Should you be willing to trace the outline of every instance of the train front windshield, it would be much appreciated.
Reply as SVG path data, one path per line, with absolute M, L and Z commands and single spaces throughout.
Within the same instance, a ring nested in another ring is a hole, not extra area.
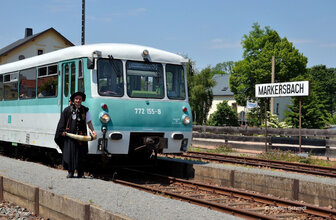
M 163 89 L 164 87 L 163 72 L 163 68 L 161 64 L 148 63 L 136 62 L 129 61 L 126 66 L 127 76 L 127 93 L 129 97 L 138 98 L 164 98 L 164 93 Z
M 175 99 L 184 100 L 186 97 L 185 83 L 183 67 L 180 65 L 166 64 L 166 87 L 167 91 L 164 90 L 164 82 L 163 65 L 158 63 L 148 63 L 132 61 L 128 61 L 126 64 L 126 73 L 127 93 L 129 97 L 136 98 L 146 98 L 163 99 L 166 93 L 169 99 Z M 123 80 L 122 63 L 120 60 L 102 59 L 98 59 L 98 90 L 100 95 L 105 96 L 124 96 L 123 86 L 124 78 Z
M 98 91 L 100 95 L 105 96 L 115 96 L 120 97 L 124 95 L 123 84 L 124 81 L 123 76 L 123 69 L 122 62 L 121 60 L 103 59 L 99 59 L 98 62 Z

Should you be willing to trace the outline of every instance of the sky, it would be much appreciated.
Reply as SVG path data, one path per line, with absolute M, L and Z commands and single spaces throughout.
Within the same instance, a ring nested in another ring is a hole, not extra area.
M 241 44 L 244 34 L 248 35 L 252 29 L 252 25 L 257 22 L 263 28 L 267 26 L 277 31 L 281 38 L 286 37 L 308 60 L 307 67 L 323 64 L 329 67 L 336 67 L 336 0 L 201 0 L 118 0 L 86 0 L 85 43 L 126 43 L 137 44 L 152 47 L 187 56 L 195 62 L 195 66 L 199 71 L 208 66 L 212 67 L 221 62 L 242 60 L 243 50 Z M 33 34 L 38 33 L 52 27 L 76 45 L 81 45 L 82 0 L 0 0 L 0 49 L 24 37 L 25 28 L 33 28 Z

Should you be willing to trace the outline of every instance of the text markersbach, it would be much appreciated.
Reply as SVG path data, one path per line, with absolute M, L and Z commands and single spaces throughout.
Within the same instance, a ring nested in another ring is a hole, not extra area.
M 309 81 L 298 81 L 296 82 L 290 82 L 278 83 L 260 84 L 256 84 L 255 89 L 255 96 L 258 97 L 275 97 L 296 96 L 308 96 L 309 94 Z

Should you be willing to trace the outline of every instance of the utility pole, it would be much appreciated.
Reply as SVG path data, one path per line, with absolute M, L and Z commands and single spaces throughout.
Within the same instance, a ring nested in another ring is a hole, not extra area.
M 82 26 L 81 41 L 81 45 L 84 45 L 85 43 L 85 0 L 82 0 Z
M 275 73 L 275 56 L 272 56 L 272 72 L 271 83 L 274 83 Z M 273 114 L 274 114 L 274 99 L 275 98 L 271 97 L 270 104 L 270 113 Z

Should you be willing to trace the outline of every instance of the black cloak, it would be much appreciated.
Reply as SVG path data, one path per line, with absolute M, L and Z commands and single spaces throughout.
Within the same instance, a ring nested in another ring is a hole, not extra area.
M 63 166 L 70 171 L 79 170 L 83 169 L 83 161 L 85 156 L 88 152 L 88 143 L 84 141 L 80 141 L 72 139 L 66 136 L 65 137 L 61 135 L 63 131 L 64 132 L 83 135 L 87 135 L 86 120 L 86 114 L 89 110 L 87 107 L 83 106 L 76 108 L 75 105 L 71 105 L 64 109 L 61 115 L 60 119 L 58 123 L 54 139 L 55 141 L 62 151 L 63 155 Z

